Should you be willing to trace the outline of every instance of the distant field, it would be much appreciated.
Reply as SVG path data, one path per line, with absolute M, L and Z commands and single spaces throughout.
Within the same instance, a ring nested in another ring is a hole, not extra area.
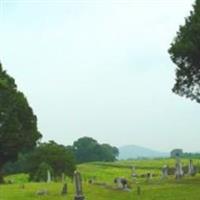
M 166 180 L 160 180 L 160 170 L 163 165 L 167 163 L 170 167 L 174 167 L 174 160 L 168 159 L 163 160 L 147 160 L 127 161 L 123 161 L 112 163 L 108 163 L 98 162 L 79 165 L 78 168 L 83 177 L 83 186 L 86 199 L 91 200 L 127 200 L 131 199 L 142 200 L 200 200 L 200 173 L 195 177 L 189 177 L 185 176 L 182 180 L 176 181 L 172 175 Z M 74 189 L 72 181 L 68 178 L 68 195 L 63 197 L 60 194 L 62 187 L 62 183 L 28 183 L 28 176 L 24 174 L 7 177 L 7 180 L 14 180 L 14 184 L 0 186 L 0 200 L 56 200 L 73 199 L 74 195 Z M 113 178 L 120 176 L 128 178 L 131 189 L 130 191 L 123 191 L 117 190 L 115 185 L 113 182 Z M 136 166 L 136 172 L 139 174 L 145 173 L 149 171 L 158 175 L 148 183 L 144 178 L 138 178 L 136 181 L 131 179 L 131 167 Z M 36 191 L 42 189 L 48 189 L 48 195 L 44 196 L 37 196 Z M 91 178 L 95 180 L 96 184 L 89 184 L 87 180 Z M 137 195 L 137 186 L 141 186 L 141 195 Z M 194 160 L 194 164 L 199 166 L 199 160 Z M 184 165 L 188 164 L 188 160 L 183 160 Z M 22 188 L 22 184 L 24 184 L 24 188 Z
M 173 159 L 156 159 L 154 160 L 138 160 L 118 161 L 113 163 L 101 162 L 88 163 L 80 165 L 79 164 L 79 169 L 82 173 L 84 178 L 86 179 L 94 177 L 98 180 L 111 181 L 115 177 L 122 176 L 127 178 L 130 179 L 131 177 L 132 169 L 133 165 L 136 169 L 136 173 L 139 175 L 146 174 L 144 173 L 150 172 L 154 174 L 159 178 L 161 175 L 161 169 L 163 165 L 167 165 L 172 168 L 175 166 L 175 160 Z M 186 169 L 187 168 L 189 161 L 188 159 L 182 159 L 181 161 L 183 165 Z M 193 160 L 193 164 L 199 168 L 200 168 L 200 160 L 195 159 L 197 160 Z

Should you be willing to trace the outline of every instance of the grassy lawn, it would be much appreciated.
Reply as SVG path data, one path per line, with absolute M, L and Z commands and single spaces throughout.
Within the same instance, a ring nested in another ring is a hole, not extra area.
M 83 177 L 83 187 L 86 200 L 127 200 L 131 199 L 140 200 L 200 200 L 200 177 L 199 173 L 196 177 L 189 177 L 185 176 L 182 180 L 176 181 L 172 175 L 166 180 L 160 180 L 160 168 L 166 163 L 173 167 L 174 161 L 172 160 L 145 160 L 143 161 L 124 161 L 113 163 L 92 163 L 79 165 L 78 168 Z M 12 176 L 6 178 L 14 180 L 14 184 L 0 185 L 0 200 L 56 200 L 73 199 L 74 195 L 74 189 L 72 181 L 68 178 L 68 192 L 67 196 L 60 195 L 63 183 L 28 183 L 28 176 L 24 174 L 20 175 Z M 157 172 L 158 176 L 152 179 L 148 184 L 144 178 L 139 178 L 135 181 L 130 177 L 131 171 L 130 166 L 135 165 L 137 173 L 144 173 L 147 171 Z M 128 179 L 131 187 L 131 191 L 124 191 L 118 190 L 113 182 L 113 179 L 118 176 L 123 176 Z M 38 196 L 36 192 L 42 189 L 48 190 L 48 194 L 43 196 Z M 89 184 L 87 180 L 94 177 L 96 184 Z M 141 189 L 141 195 L 137 195 L 137 188 L 139 185 Z M 199 160 L 195 160 L 194 163 L 198 165 Z M 183 161 L 185 164 L 189 161 L 185 160 Z M 24 183 L 24 189 L 22 186 Z

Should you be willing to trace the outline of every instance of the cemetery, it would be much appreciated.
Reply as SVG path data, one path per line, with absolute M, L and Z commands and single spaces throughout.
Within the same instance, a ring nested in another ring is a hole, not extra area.
M 13 176 L 9 176 L 4 179 L 8 182 L 0 187 L 0 200 L 7 200 L 16 199 L 25 200 L 35 200 L 39 199 L 50 200 L 62 200 L 66 199 L 73 200 L 88 200 L 92 199 L 103 200 L 109 200 L 113 199 L 118 200 L 132 199 L 151 200 L 157 200 L 161 199 L 172 200 L 184 200 L 186 196 L 190 196 L 188 199 L 198 200 L 200 195 L 199 187 L 200 185 L 200 173 L 199 175 L 200 164 L 197 159 L 192 160 L 186 159 L 169 159 L 140 160 L 133 160 L 110 162 L 98 162 L 84 163 L 77 166 L 77 171 L 74 172 L 73 178 L 66 177 L 59 181 L 54 181 L 48 170 L 47 173 L 47 178 L 46 182 L 42 182 L 36 183 L 28 181 L 28 175 L 24 174 L 20 174 Z M 12 183 L 9 183 L 8 180 L 12 180 Z M 134 171 L 134 178 L 132 175 Z
M 89 0 L 0 0 L 0 22 L 1 26 L 0 49 L 1 54 L 0 61 L 0 200 L 200 200 L 200 167 L 199 130 L 200 96 L 200 0 Z M 187 98 L 194 102 L 181 101 L 178 96 Z

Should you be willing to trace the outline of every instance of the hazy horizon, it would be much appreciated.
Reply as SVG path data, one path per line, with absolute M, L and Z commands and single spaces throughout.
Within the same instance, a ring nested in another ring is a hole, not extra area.
M 188 16 L 192 8 L 193 0 L 113 0 L 65 0 L 60 1 L 52 0 L 32 0 L 28 2 L 23 0 L 2 0 L 0 4 L 0 59 L 4 68 L 15 79 L 19 89 L 24 93 L 38 118 L 38 127 L 43 136 L 43 141 L 54 140 L 59 143 L 67 145 L 83 136 L 92 137 L 102 143 L 108 143 L 118 146 L 133 144 L 165 152 L 175 148 L 181 148 L 185 151 L 200 151 L 199 142 L 200 138 L 199 129 L 199 122 L 200 104 L 173 94 L 171 90 L 173 86 L 175 77 L 175 67 L 171 61 L 167 51 L 180 26 L 184 22 L 184 18 Z

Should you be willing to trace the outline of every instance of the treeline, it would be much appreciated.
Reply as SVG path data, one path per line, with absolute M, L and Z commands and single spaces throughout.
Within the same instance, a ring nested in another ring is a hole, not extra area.
M 115 161 L 117 156 L 118 156 L 119 152 L 117 147 L 114 147 L 108 144 L 99 144 L 95 139 L 88 137 L 83 137 L 74 142 L 73 146 L 71 148 L 74 153 L 77 163 L 81 163 L 95 161 Z
M 3 167 L 2 171 L 4 175 L 9 174 L 23 173 L 27 173 L 30 175 L 30 179 L 34 181 L 45 181 L 47 177 L 47 169 L 51 172 L 52 176 L 57 178 L 61 177 L 63 173 L 72 178 L 73 173 L 76 168 L 76 164 L 79 163 L 97 161 L 115 161 L 118 154 L 118 149 L 108 144 L 99 144 L 95 139 L 88 137 L 83 137 L 75 141 L 72 146 L 66 146 L 58 144 L 54 141 L 50 141 L 47 143 L 39 143 L 32 151 L 26 152 L 20 152 L 16 161 L 12 161 L 6 162 Z
M 185 152 L 180 156 L 183 158 L 192 158 L 190 159 L 196 158 L 200 158 L 200 153 L 195 153 Z

